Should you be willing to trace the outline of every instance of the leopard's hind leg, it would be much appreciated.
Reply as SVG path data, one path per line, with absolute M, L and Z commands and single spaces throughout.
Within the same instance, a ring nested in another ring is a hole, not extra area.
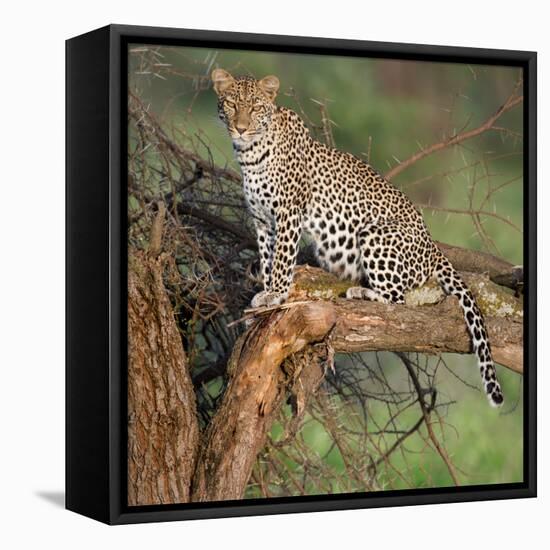
M 407 257 L 407 253 L 414 242 L 409 230 L 398 221 L 369 224 L 358 233 L 358 241 L 360 253 L 361 286 L 349 288 L 345 296 L 350 299 L 356 298 L 387 303 L 404 303 L 404 293 L 416 279 L 416 273 L 421 271 L 417 268 L 412 270 L 415 277 L 410 276 L 410 262 Z

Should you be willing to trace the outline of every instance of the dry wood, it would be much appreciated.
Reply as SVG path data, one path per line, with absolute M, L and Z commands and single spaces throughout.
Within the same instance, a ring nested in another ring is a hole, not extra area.
M 289 382 L 281 365 L 286 358 L 300 351 L 310 344 L 321 341 L 329 333 L 335 322 L 334 310 L 330 303 L 314 302 L 274 313 L 259 322 L 240 338 L 235 347 L 229 363 L 231 378 L 222 402 L 207 431 L 206 442 L 200 452 L 193 487 L 193 500 L 206 501 L 242 498 L 248 480 L 257 455 L 265 443 L 266 435 L 285 397 L 285 389 Z M 316 387 L 313 382 L 309 388 Z
M 459 308 L 458 301 L 454 298 L 447 298 L 440 304 L 429 306 L 410 307 L 405 305 L 388 305 L 368 302 L 364 303 L 353 303 L 343 300 L 335 302 L 333 306 L 338 319 L 337 327 L 334 333 L 333 345 L 336 351 L 347 352 L 384 350 L 416 352 L 429 354 L 452 353 L 472 353 L 470 340 Z M 519 373 L 523 373 L 523 324 L 521 320 L 492 317 L 487 317 L 486 323 L 495 361 Z
M 180 335 L 176 325 L 172 306 L 167 295 L 163 280 L 164 258 L 160 255 L 164 209 L 160 206 L 152 232 L 149 251 L 131 251 L 129 258 L 128 285 L 128 504 L 132 506 L 139 505 L 175 503 L 188 501 L 197 452 L 199 432 L 193 387 L 189 374 Z

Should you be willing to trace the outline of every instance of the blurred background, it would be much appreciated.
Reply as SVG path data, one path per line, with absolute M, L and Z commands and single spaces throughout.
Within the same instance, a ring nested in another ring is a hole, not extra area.
M 189 359 L 203 423 L 206 427 L 226 384 L 225 363 L 241 328 L 226 326 L 238 317 L 257 288 L 254 278 L 256 255 L 251 244 L 254 233 L 245 209 L 230 138 L 217 117 L 217 99 L 208 81 L 212 68 L 221 67 L 236 75 L 277 75 L 282 85 L 276 102 L 299 112 L 317 138 L 359 156 L 386 175 L 418 151 L 483 125 L 509 98 L 522 93 L 521 73 L 518 68 L 475 65 L 157 46 L 134 44 L 129 47 L 129 246 L 142 247 L 147 239 L 157 199 L 170 200 L 172 216 L 168 244 L 175 257 L 179 278 L 168 280 L 185 347 Z M 523 409 L 521 376 L 501 367 L 498 372 L 507 400 L 502 410 L 491 409 L 479 388 L 479 376 L 474 356 L 447 355 L 437 358 L 408 354 L 422 385 L 437 392 L 435 434 L 454 467 L 455 479 L 422 424 L 416 427 L 419 413 L 403 361 L 394 354 L 381 352 L 337 356 L 335 374 L 329 373 L 320 393 L 296 424 L 291 405 L 286 407 L 255 467 L 246 496 L 253 497 L 448 486 L 458 482 L 464 485 L 515 482 L 523 480 Z M 490 130 L 422 159 L 396 175 L 391 181 L 416 203 L 436 240 L 470 249 L 488 252 L 516 264 L 523 264 L 523 120 L 521 104 L 500 116 Z

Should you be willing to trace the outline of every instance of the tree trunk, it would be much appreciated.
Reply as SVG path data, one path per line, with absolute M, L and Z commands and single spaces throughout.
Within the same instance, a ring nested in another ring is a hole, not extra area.
M 179 332 L 174 319 L 174 313 L 163 283 L 164 258 L 153 252 L 132 251 L 129 258 L 128 289 L 128 502 L 129 506 L 185 502 L 189 500 L 191 480 L 195 466 L 199 434 L 194 393 Z M 160 242 L 152 243 L 152 248 L 160 249 Z

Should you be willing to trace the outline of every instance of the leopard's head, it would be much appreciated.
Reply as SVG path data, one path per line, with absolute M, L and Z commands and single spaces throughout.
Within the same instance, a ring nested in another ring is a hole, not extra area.
M 234 77 L 223 69 L 215 69 L 211 76 L 214 89 L 218 96 L 218 113 L 220 118 L 225 124 L 234 142 L 238 143 L 249 142 L 260 136 L 269 126 L 276 108 L 274 102 L 279 86 L 279 79 L 274 76 L 267 76 L 260 80 L 249 77 Z

